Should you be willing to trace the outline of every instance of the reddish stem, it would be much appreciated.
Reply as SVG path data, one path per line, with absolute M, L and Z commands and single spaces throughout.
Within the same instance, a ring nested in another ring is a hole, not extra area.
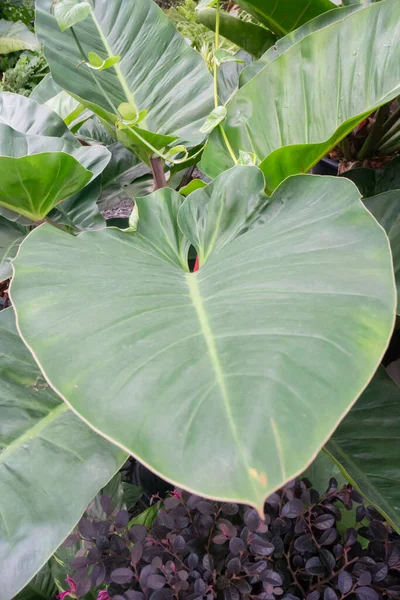
M 194 267 L 193 272 L 195 272 L 199 270 L 199 258 L 197 254 L 195 263 Z

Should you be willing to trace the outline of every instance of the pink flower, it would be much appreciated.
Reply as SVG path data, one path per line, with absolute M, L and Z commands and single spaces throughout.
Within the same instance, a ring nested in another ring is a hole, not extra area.
M 95 600 L 111 600 L 109 595 L 108 594 L 107 590 L 100 590 L 97 595 L 97 599 Z
M 66 581 L 69 586 L 70 589 L 67 590 L 62 592 L 55 597 L 59 600 L 63 600 L 66 596 L 74 596 L 76 593 L 76 585 L 74 581 L 67 575 Z
M 179 499 L 182 499 L 182 495 L 181 494 L 178 490 L 175 489 L 171 492 L 171 496 L 175 497 Z

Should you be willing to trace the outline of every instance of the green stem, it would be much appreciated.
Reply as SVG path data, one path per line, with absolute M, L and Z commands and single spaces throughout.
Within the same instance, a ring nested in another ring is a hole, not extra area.
M 213 70 L 214 80 L 214 104 L 216 109 L 219 105 L 218 88 L 218 70 L 219 66 L 215 57 L 215 52 L 219 49 L 220 43 L 220 0 L 217 1 L 216 14 L 215 41 L 214 60 Z M 226 133 L 224 129 L 221 124 L 218 125 L 219 129 L 229 153 L 234 163 L 234 164 L 238 164 L 238 160 L 229 141 Z

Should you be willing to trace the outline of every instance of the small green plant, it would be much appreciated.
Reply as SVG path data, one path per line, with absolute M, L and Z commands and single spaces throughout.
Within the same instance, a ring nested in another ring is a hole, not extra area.
M 5 70 L 0 84 L 0 92 L 8 92 L 17 93 L 24 96 L 29 96 L 35 87 L 36 87 L 49 71 L 48 65 L 43 52 L 32 52 L 26 51 L 17 60 L 14 66 Z

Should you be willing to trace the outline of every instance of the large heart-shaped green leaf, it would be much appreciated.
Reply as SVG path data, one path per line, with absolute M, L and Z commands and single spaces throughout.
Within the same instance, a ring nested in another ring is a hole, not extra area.
M 11 277 L 12 273 L 11 261 L 15 256 L 18 250 L 19 244 L 28 232 L 28 228 L 24 226 L 9 220 L 0 215 L 0 282 L 1 282 Z
M 326 450 L 335 460 L 350 482 L 354 482 L 368 501 L 376 506 L 400 532 L 400 388 L 390 377 L 381 365 L 368 387 L 342 422 L 326 446 Z
M 139 220 L 137 231 L 129 234 L 113 229 L 84 233 L 76 238 L 43 224 L 25 239 L 16 260 L 11 292 L 23 339 L 33 350 L 51 384 L 92 427 L 131 452 L 165 478 L 203 495 L 249 503 L 261 510 L 265 496 L 305 469 L 366 385 L 385 350 L 394 323 L 395 293 L 389 244 L 383 230 L 363 206 L 354 185 L 338 178 L 299 176 L 288 179 L 269 200 L 263 195 L 264 181 L 258 168 L 238 166 L 186 199 L 168 188 L 138 200 Z M 201 269 L 195 273 L 188 272 L 187 255 L 191 243 L 201 256 Z
M 34 33 L 32 33 L 26 25 L 20 21 L 14 22 L 6 20 L 0 19 L 0 54 L 2 55 L 23 50 L 40 50 L 40 45 Z
M 127 457 L 123 452 L 96 434 L 81 421 L 49 387 L 17 332 L 12 308 L 0 313 L 1 362 L 0 375 L 0 574 L 2 600 L 11 600 L 41 568 L 66 537 L 79 519 L 90 501 L 115 473 Z
M 71 96 L 56 84 L 52 78 L 51 74 L 47 74 L 39 84 L 35 88 L 28 98 L 46 106 L 51 110 L 57 113 L 68 127 L 80 127 L 84 121 L 88 119 L 91 115 L 90 111 L 85 111 L 85 107 L 77 100 Z
M 90 15 L 71 29 L 61 32 L 51 8 L 52 0 L 38 0 L 36 6 L 36 21 L 38 38 L 44 43 L 46 56 L 55 82 L 63 88 L 81 98 L 84 103 L 95 112 L 111 121 L 117 121 L 118 108 L 121 103 L 129 103 L 136 112 L 147 109 L 147 116 L 140 124 L 143 129 L 162 134 L 178 136 L 181 142 L 196 145 L 203 137 L 199 130 L 206 117 L 213 109 L 212 79 L 201 56 L 189 46 L 158 6 L 151 0 L 113 0 L 99 0 L 93 3 Z M 78 39 L 84 53 L 95 52 L 101 57 L 120 56 L 120 61 L 113 67 L 100 71 L 95 71 L 84 64 L 76 68 L 84 58 L 73 36 Z
M 289 175 L 307 171 L 344 137 L 368 114 L 400 93 L 400 45 L 394 42 L 397 38 L 397 25 L 400 20 L 400 3 L 396 0 L 384 0 L 351 14 L 345 18 L 305 37 L 271 62 L 243 87 L 237 93 L 229 104 L 227 116 L 222 126 L 234 153 L 239 157 L 240 150 L 256 154 L 266 178 L 266 188 L 269 193 Z M 211 134 L 202 158 L 201 167 L 210 177 L 214 177 L 233 164 L 231 155 L 228 151 L 219 129 Z M 321 57 L 329 54 L 329 68 Z
M 335 4 L 329 0 L 237 0 L 237 3 L 245 10 L 278 35 L 283 36 L 299 27 L 308 21 L 327 11 L 338 8 Z

